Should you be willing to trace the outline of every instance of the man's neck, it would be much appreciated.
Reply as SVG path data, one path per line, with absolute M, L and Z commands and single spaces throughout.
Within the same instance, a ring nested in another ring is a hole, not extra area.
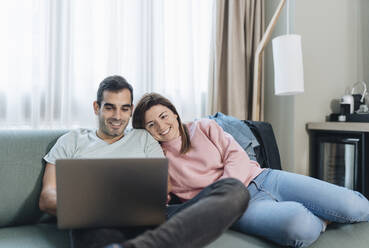
M 96 132 L 97 137 L 104 141 L 105 142 L 109 144 L 112 144 L 119 140 L 123 137 L 124 137 L 124 132 L 122 135 L 118 136 L 111 136 L 107 135 L 100 130 L 98 129 Z

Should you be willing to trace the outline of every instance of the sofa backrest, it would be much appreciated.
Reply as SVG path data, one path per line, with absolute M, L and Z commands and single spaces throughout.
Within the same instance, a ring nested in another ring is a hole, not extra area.
M 0 227 L 16 225 L 29 224 L 39 222 L 43 214 L 40 210 L 38 204 L 45 164 L 42 157 L 47 153 L 56 141 L 58 137 L 65 133 L 67 130 L 0 130 Z

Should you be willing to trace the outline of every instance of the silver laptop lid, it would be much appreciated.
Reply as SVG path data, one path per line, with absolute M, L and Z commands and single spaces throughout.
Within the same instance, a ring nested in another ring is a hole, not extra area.
M 157 225 L 165 221 L 165 207 L 167 196 L 167 183 L 168 163 L 166 158 L 128 158 L 123 159 L 65 159 L 56 161 L 57 199 L 57 207 L 58 227 L 62 229 L 71 228 L 102 227 L 141 226 L 148 225 Z

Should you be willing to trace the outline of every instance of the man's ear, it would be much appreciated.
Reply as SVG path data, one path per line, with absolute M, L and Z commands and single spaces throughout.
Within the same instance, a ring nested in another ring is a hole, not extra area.
M 94 112 L 97 116 L 98 115 L 100 107 L 98 103 L 96 102 L 98 101 L 94 101 L 93 104 Z

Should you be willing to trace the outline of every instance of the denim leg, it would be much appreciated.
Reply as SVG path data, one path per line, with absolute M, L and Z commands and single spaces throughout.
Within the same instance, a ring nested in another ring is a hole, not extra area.
M 309 245 L 317 239 L 323 227 L 322 222 L 318 217 L 314 215 L 300 203 L 288 201 L 289 202 L 279 202 L 267 193 L 258 190 L 254 184 L 253 184 L 248 187 L 251 198 L 247 210 L 244 214 L 231 228 L 234 230 L 248 234 L 258 236 L 274 242 L 280 245 L 294 247 L 304 247 Z
M 309 177 L 283 171 L 267 169 L 251 182 L 248 188 L 251 198 L 248 209 L 238 222 L 232 228 L 247 233 L 263 237 L 273 241 L 279 244 L 295 247 L 304 247 L 309 245 L 315 241 L 319 236 L 324 227 L 322 219 L 343 223 L 349 223 L 357 221 L 368 221 L 369 209 L 369 204 L 367 199 L 359 193 L 319 180 Z
M 216 182 L 206 188 L 197 196 L 184 204 L 181 204 L 172 209 L 168 215 L 172 218 L 155 229 L 144 233 L 136 238 L 123 243 L 123 248 L 130 248 L 134 247 L 145 248 L 153 248 L 157 247 L 164 248 L 174 248 L 178 247 L 185 248 L 191 248 L 202 247 L 214 240 L 220 235 L 245 212 L 249 198 L 249 194 L 245 186 L 239 180 L 228 178 Z
M 364 221 L 369 221 L 369 202 L 363 195 L 358 192 L 320 180 L 311 177 L 283 171 L 275 170 L 270 170 L 270 171 L 263 182 L 260 186 L 263 190 L 268 192 L 276 197 L 280 201 L 295 201 L 301 203 L 313 213 L 322 218 L 329 221 L 341 223 L 350 223 Z

